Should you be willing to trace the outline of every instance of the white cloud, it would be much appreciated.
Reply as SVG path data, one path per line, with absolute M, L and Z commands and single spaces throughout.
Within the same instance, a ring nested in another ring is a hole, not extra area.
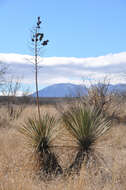
M 76 83 L 82 83 L 83 78 L 84 79 L 97 80 L 102 80 L 106 75 L 110 79 L 112 84 L 119 83 L 124 83 L 126 82 L 126 78 L 124 76 L 126 73 L 126 52 L 121 52 L 123 53 L 113 54 L 109 54 L 104 56 L 94 57 L 85 58 L 67 57 L 53 57 L 43 58 L 39 57 L 39 61 L 40 61 L 39 65 L 43 67 L 39 70 L 39 85 L 43 85 L 44 86 L 56 83 L 69 83 L 67 82 Z M 8 66 L 10 73 L 17 75 L 19 77 L 23 77 L 22 82 L 26 84 L 33 84 L 34 82 L 34 68 L 32 63 L 34 59 L 34 57 L 28 55 L 10 54 L 0 54 L 0 62 L 6 63 Z

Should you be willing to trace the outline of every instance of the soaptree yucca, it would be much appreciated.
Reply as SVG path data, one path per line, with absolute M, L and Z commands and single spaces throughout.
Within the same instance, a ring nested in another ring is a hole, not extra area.
M 99 110 L 93 107 L 85 105 L 81 102 L 69 107 L 68 110 L 63 112 L 62 115 L 63 120 L 66 128 L 74 138 L 75 139 L 78 146 L 78 151 L 75 158 L 74 162 L 69 166 L 68 170 L 69 172 L 73 170 L 79 171 L 83 162 L 85 158 L 89 158 L 89 156 L 92 151 L 93 154 L 94 147 L 93 145 L 95 144 L 98 138 L 102 135 L 110 128 L 111 124 L 110 120 L 109 122 L 104 116 L 103 118 L 103 114 L 100 114 Z
M 39 168 L 41 172 L 42 170 L 44 174 L 60 174 L 62 173 L 62 169 L 58 163 L 57 159 L 54 153 L 50 150 L 53 150 L 51 149 L 53 145 L 53 140 L 57 137 L 59 129 L 58 128 L 58 123 L 54 116 L 51 116 L 47 113 L 43 115 L 39 119 L 35 117 L 33 118 L 29 118 L 23 126 L 21 127 L 20 132 L 24 134 L 27 139 L 27 141 L 29 144 L 33 149 L 35 154 L 37 155 L 39 163 Z
M 27 137 L 30 144 L 33 148 L 38 157 L 40 168 L 44 173 L 49 174 L 55 174 L 62 173 L 62 170 L 59 164 L 55 155 L 52 151 L 51 146 L 52 142 L 56 136 L 57 132 L 57 122 L 54 117 L 47 114 L 41 115 L 40 110 L 39 96 L 38 89 L 38 70 L 39 62 L 40 50 L 48 44 L 49 40 L 44 40 L 44 34 L 40 32 L 40 27 L 42 22 L 38 16 L 36 26 L 33 28 L 31 41 L 32 43 L 32 47 L 34 54 L 34 59 L 33 63 L 35 67 L 35 78 L 36 92 L 37 115 L 39 116 L 35 118 L 28 118 L 27 122 L 26 122 L 20 130 L 23 134 Z

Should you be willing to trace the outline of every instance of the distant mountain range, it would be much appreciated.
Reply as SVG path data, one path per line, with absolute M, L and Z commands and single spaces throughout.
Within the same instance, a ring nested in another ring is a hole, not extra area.
M 60 97 L 58 98 L 67 97 L 75 97 L 80 96 L 84 94 L 87 94 L 87 90 L 85 86 L 83 85 L 79 85 L 68 83 L 58 83 L 60 84 L 55 84 L 47 87 L 41 90 L 39 90 L 39 97 Z M 126 84 L 116 84 L 114 85 L 110 84 L 108 90 L 110 92 L 115 91 L 122 92 L 126 92 Z M 30 96 L 36 97 L 36 93 L 34 93 Z

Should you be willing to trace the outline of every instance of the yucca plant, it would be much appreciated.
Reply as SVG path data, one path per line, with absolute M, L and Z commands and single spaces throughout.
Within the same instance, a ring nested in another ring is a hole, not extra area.
M 76 155 L 75 159 L 72 164 L 71 164 L 67 170 L 69 172 L 73 171 L 71 170 L 75 170 L 78 172 L 81 168 L 81 166 L 85 158 L 88 158 L 91 152 L 93 152 L 93 146 L 96 142 L 98 138 L 99 137 L 105 133 L 110 127 L 111 126 L 111 122 L 106 119 L 99 111 L 99 110 L 93 107 L 89 106 L 83 104 L 83 102 L 80 102 L 71 107 L 66 111 L 62 113 L 62 117 L 66 128 L 74 138 L 75 139 L 78 146 L 78 151 Z
M 40 111 L 40 106 L 38 88 L 38 70 L 39 62 L 40 50 L 48 44 L 49 40 L 44 40 L 44 34 L 40 32 L 40 27 L 42 22 L 40 18 L 38 16 L 36 25 L 33 29 L 32 34 L 33 32 L 31 41 L 33 46 L 34 54 L 35 77 L 36 92 L 36 96 L 37 112 L 38 117 L 34 118 L 28 118 L 27 122 L 26 122 L 20 130 L 28 139 L 29 140 L 29 144 L 33 147 L 34 151 L 38 156 L 39 160 L 40 168 L 44 173 L 49 174 L 55 174 L 62 173 L 62 169 L 58 163 L 57 159 L 54 153 L 52 153 L 52 141 L 56 138 L 57 132 L 57 122 L 54 116 L 51 116 L 45 113 L 42 117 Z
M 51 149 L 53 145 L 53 141 L 56 137 L 58 134 L 58 125 L 57 121 L 54 116 L 50 116 L 50 115 L 46 113 L 39 118 L 33 117 L 35 118 L 28 118 L 27 122 L 21 127 L 20 132 L 23 133 L 26 137 L 30 146 L 33 148 L 34 152 L 38 156 L 39 160 L 40 171 L 42 171 L 46 174 L 60 174 L 62 173 L 62 169 L 60 165 L 58 163 L 57 159 L 55 155 L 51 150 Z

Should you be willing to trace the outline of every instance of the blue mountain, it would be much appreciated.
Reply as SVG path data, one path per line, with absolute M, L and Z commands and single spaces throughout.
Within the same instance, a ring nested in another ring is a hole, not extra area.
M 58 83 L 60 84 L 55 84 L 47 87 L 41 90 L 39 90 L 39 97 L 48 97 L 46 98 L 51 97 L 49 98 L 56 97 L 62 98 L 65 97 L 76 97 L 80 96 L 85 95 L 87 94 L 87 90 L 85 86 L 83 85 L 79 85 L 68 83 Z M 121 93 L 126 92 L 126 84 L 114 84 L 116 85 L 109 84 L 108 91 L 109 92 L 119 92 Z M 36 97 L 36 93 L 34 93 L 30 96 L 35 97 Z
M 60 84 L 55 84 L 47 87 L 41 90 L 39 90 L 39 97 L 62 97 L 60 98 L 65 97 L 76 97 L 87 93 L 86 87 L 82 85 L 78 85 L 69 83 L 58 83 Z M 30 96 L 36 97 L 36 93 L 34 93 Z
M 126 92 L 126 84 L 116 84 L 114 85 L 110 84 L 108 89 L 111 93 L 112 91 L 116 92 L 120 92 L 121 93 Z

